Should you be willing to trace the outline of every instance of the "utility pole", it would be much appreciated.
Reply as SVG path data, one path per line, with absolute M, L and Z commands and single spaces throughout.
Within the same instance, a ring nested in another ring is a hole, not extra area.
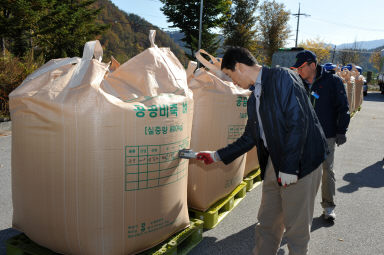
M 332 63 L 334 63 L 335 52 L 336 50 L 336 45 L 334 45 L 334 47 L 332 59 Z
M 199 28 L 199 38 L 198 45 L 198 49 L 199 51 L 201 47 L 201 43 L 202 27 L 202 23 L 203 7 L 203 0 L 201 0 L 200 9 L 200 13 Z
M 307 17 L 311 15 L 309 15 L 304 13 L 300 13 L 300 2 L 299 5 L 299 9 L 297 14 L 292 14 L 292 15 L 297 17 L 297 27 L 296 34 L 295 47 L 297 47 L 298 35 L 299 28 L 299 24 L 300 16 L 302 15 Z
M 199 29 L 199 35 L 198 46 L 198 50 L 199 52 L 201 48 L 202 32 L 202 23 L 203 7 L 203 0 L 201 0 L 200 7 L 200 12 Z M 197 66 L 198 68 L 200 67 L 200 63 L 198 60 Z

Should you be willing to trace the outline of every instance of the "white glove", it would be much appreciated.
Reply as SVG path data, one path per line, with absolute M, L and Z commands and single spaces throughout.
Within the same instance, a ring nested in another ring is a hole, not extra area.
M 279 172 L 278 178 L 278 182 L 282 184 L 281 185 L 285 187 L 289 185 L 297 182 L 298 178 L 298 176 L 294 174 L 288 174 L 281 172 Z

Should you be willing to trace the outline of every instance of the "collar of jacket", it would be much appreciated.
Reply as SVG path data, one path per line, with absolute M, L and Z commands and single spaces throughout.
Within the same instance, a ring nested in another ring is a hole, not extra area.
M 262 70 L 260 71 L 262 71 L 261 82 L 261 97 L 264 93 L 264 90 L 265 82 L 263 82 L 263 77 L 267 77 L 268 75 L 268 71 L 269 73 L 270 68 L 265 66 L 262 66 Z
M 260 73 L 261 71 L 261 77 L 259 72 L 259 74 L 256 81 L 255 82 L 256 85 L 257 80 L 259 79 L 259 80 L 262 86 L 262 81 L 261 83 L 262 79 L 262 71 L 264 68 L 265 67 L 261 67 Z M 254 91 L 255 89 L 255 85 L 253 85 L 252 84 L 249 88 L 250 91 Z
M 316 68 L 316 75 L 314 80 L 312 84 L 312 85 L 317 81 L 323 76 L 324 70 L 323 68 L 319 63 Z

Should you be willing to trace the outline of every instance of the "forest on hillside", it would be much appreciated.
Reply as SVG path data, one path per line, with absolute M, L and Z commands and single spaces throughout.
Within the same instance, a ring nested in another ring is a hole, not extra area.
M 138 54 L 149 47 L 150 47 L 150 43 L 148 39 L 149 30 L 153 29 L 156 30 L 156 34 L 155 43 L 160 47 L 170 47 L 171 51 L 177 56 L 181 63 L 185 66 L 187 65 L 187 59 L 181 47 L 172 40 L 168 34 L 164 32 L 156 26 L 148 22 L 144 19 L 134 14 L 129 14 L 121 10 L 117 7 L 109 0 L 98 0 L 94 5 L 98 8 L 102 8 L 97 18 L 97 22 L 110 26 L 109 29 L 102 34 L 99 39 L 104 49 L 105 58 L 108 59 L 113 56 L 121 63 Z

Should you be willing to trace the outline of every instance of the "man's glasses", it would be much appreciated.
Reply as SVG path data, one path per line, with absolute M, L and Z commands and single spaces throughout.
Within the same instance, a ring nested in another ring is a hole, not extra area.
M 314 62 L 304 62 L 301 66 L 297 68 L 298 71 L 302 70 L 305 66 L 308 66 L 312 63 Z

